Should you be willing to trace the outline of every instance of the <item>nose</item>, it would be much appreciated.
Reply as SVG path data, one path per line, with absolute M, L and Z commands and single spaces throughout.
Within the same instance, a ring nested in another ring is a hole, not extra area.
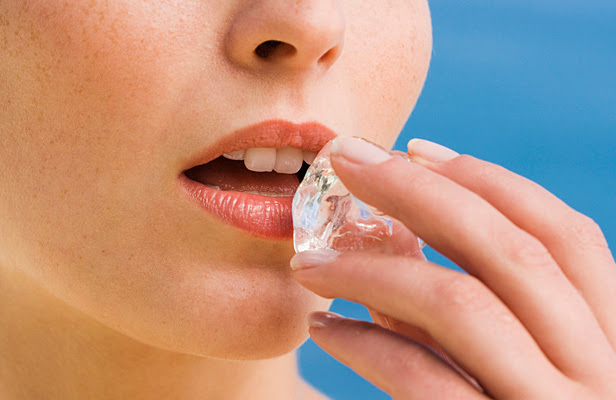
M 257 70 L 265 68 L 274 68 L 298 71 L 314 69 L 327 70 L 333 65 L 340 55 L 343 46 L 345 27 L 345 17 L 338 0 L 256 0 L 239 11 L 233 18 L 225 39 L 225 52 L 230 61 L 244 68 Z

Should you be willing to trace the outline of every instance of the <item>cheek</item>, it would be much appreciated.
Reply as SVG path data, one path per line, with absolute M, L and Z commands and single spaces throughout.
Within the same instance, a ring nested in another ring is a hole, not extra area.
M 10 57 L 6 62 L 0 64 L 3 74 L 16 81 L 10 86 L 14 93 L 12 111 L 22 115 L 19 123 L 29 125 L 41 133 L 34 137 L 55 136 L 54 143 L 99 148 L 109 139 L 109 151 L 121 150 L 114 141 L 123 140 L 123 148 L 132 147 L 146 150 L 150 144 L 159 144 L 163 134 L 160 128 L 177 107 L 179 88 L 184 87 L 189 76 L 180 72 L 193 69 L 195 55 L 206 54 L 203 48 L 212 40 L 213 28 L 197 21 L 197 14 L 188 9 L 182 2 L 164 1 L 149 2 L 126 0 L 105 1 L 101 0 L 82 1 L 38 0 L 15 1 L 5 6 L 0 5 L 0 13 L 6 13 L 10 26 L 4 27 L 5 44 Z
M 159 167 L 168 163 L 168 148 L 179 139 L 168 134 L 166 121 L 172 120 L 175 86 L 182 84 L 174 78 L 188 60 L 184 56 L 195 43 L 177 24 L 186 23 L 185 10 L 163 1 L 149 2 L 126 0 L 107 1 L 11 0 L 0 2 L 0 45 L 5 54 L 0 59 L 0 103 L 0 122 L 0 158 L 7 167 L 0 176 L 0 219 L 8 235 L 1 236 L 1 247 L 26 258 L 14 264 L 35 266 L 37 261 L 45 260 L 58 266 L 58 270 L 50 268 L 45 273 L 61 275 L 61 265 L 86 263 L 100 258 L 105 248 L 116 247 L 125 238 L 136 237 L 131 230 L 149 220 L 142 215 L 161 204 L 161 191 L 152 189 L 165 178 L 159 174 L 174 172 Z
M 24 197 L 34 193 L 45 201 L 53 199 L 97 204 L 101 192 L 111 193 L 114 185 L 130 176 L 144 175 L 163 158 L 166 145 L 178 140 L 167 133 L 165 122 L 171 120 L 175 89 L 181 84 L 176 77 L 189 60 L 184 56 L 195 43 L 179 26 L 187 11 L 163 1 L 149 2 L 127 0 L 105 1 L 14 0 L 0 3 L 0 35 L 6 57 L 0 60 L 0 91 L 8 103 L 0 111 L 0 146 L 1 159 L 7 160 L 13 182 L 0 180 L 0 185 L 10 185 L 9 191 L 21 190 Z M 34 208 L 45 208 L 42 202 Z
M 362 120 L 359 125 L 363 131 L 362 136 L 386 146 L 392 146 L 403 127 L 416 103 L 426 78 L 432 49 L 432 34 L 430 14 L 427 2 L 422 0 L 387 0 L 388 6 L 380 3 L 353 12 L 357 14 L 349 22 L 347 34 L 354 36 L 352 40 L 347 40 L 347 56 L 353 61 L 349 63 L 356 81 L 356 104 L 357 114 Z

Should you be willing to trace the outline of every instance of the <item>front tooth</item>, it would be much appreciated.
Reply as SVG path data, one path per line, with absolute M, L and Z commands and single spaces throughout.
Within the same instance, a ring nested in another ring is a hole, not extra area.
M 290 147 L 285 147 L 277 150 L 276 155 L 276 160 L 274 170 L 279 173 L 289 174 L 293 174 L 298 172 L 302 165 L 303 158 L 301 149 L 294 148 Z
M 244 160 L 245 165 L 247 169 L 257 172 L 269 172 L 273 170 L 276 162 L 276 149 L 272 148 L 250 148 L 245 151 Z
M 241 150 L 239 150 L 224 154 L 223 155 L 225 158 L 233 160 L 243 160 L 245 155 L 245 150 L 243 149 Z
M 316 157 L 317 153 L 309 151 L 303 151 L 303 159 L 307 164 L 311 165 Z

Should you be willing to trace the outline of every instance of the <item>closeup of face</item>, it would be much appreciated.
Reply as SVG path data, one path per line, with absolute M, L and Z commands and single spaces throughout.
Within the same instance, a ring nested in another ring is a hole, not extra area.
M 241 160 L 230 161 L 220 155 L 238 150 L 252 170 L 274 161 L 276 155 L 292 164 L 299 157 L 316 151 L 334 135 L 362 137 L 391 148 L 414 107 L 426 77 L 432 45 L 428 0 L 357 1 L 353 0 L 169 0 L 147 1 L 121 0 L 1 0 L 0 5 L 0 197 L 0 268 L 20 271 L 72 309 L 139 341 L 176 352 L 231 359 L 269 358 L 289 352 L 307 340 L 306 314 L 328 308 L 332 301 L 313 294 L 293 280 L 287 263 L 294 252 L 289 227 L 289 194 L 276 193 L 297 184 L 298 174 L 250 172 Z M 217 163 L 207 164 L 198 183 L 183 172 L 215 159 Z M 287 158 L 272 150 L 240 150 L 285 147 Z

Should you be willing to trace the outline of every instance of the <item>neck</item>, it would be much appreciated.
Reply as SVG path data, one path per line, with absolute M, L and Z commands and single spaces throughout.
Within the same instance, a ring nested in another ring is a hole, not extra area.
M 297 370 L 296 356 L 294 352 L 272 359 L 252 361 L 238 361 L 217 359 L 177 353 L 139 342 L 98 322 L 61 301 L 18 272 L 8 272 L 0 268 L 0 398 L 91 399 L 115 398 L 146 399 L 188 398 L 193 399 L 301 399 L 310 389 L 301 379 Z

